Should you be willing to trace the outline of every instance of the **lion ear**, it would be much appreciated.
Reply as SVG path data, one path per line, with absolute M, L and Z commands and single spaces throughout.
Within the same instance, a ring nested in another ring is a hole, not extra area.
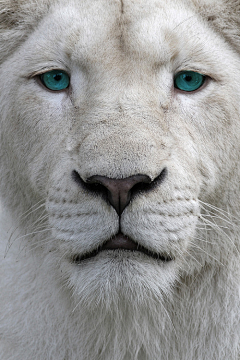
M 200 9 L 200 11 L 203 16 L 215 30 L 219 33 L 240 53 L 240 0 L 196 0 Z

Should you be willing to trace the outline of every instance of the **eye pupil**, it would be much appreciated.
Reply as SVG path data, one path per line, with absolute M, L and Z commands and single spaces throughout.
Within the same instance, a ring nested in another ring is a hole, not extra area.
M 185 71 L 177 73 L 174 79 L 174 84 L 175 88 L 179 89 L 186 92 L 192 92 L 200 88 L 203 84 L 205 82 L 206 76 L 203 75 L 197 72 L 191 71 Z
M 192 80 L 192 77 L 189 75 L 188 74 L 185 78 L 186 81 L 189 82 Z
M 52 70 L 40 75 L 40 79 L 43 85 L 48 89 L 55 91 L 60 91 L 65 89 L 68 88 L 68 87 L 70 83 L 70 78 L 68 74 L 64 71 L 60 70 Z
M 59 81 L 63 78 L 62 77 L 60 74 L 58 74 L 54 76 L 54 80 Z

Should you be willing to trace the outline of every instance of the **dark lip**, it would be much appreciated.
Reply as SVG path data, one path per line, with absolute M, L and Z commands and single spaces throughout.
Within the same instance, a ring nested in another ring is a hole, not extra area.
M 169 262 L 175 259 L 166 254 L 162 254 L 154 252 L 140 245 L 127 236 L 126 236 L 120 232 L 119 233 L 110 239 L 103 243 L 103 245 L 92 251 L 88 253 L 81 255 L 75 255 L 73 259 L 74 263 L 79 263 L 83 261 L 84 260 L 94 257 L 101 252 L 107 250 L 115 251 L 118 250 L 133 251 L 131 252 L 137 251 L 143 253 L 148 256 L 161 261 L 164 262 Z

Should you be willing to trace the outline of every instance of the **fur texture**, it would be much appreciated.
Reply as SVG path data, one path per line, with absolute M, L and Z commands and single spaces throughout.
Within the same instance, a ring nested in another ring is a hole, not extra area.
M 240 60 L 240 0 L 137 0 L 18 0 L 0 0 L 0 120 L 1 228 L 0 295 L 0 360 L 11 360 L 238 360 L 240 352 L 240 254 L 239 223 L 240 165 Z M 148 192 L 138 192 L 119 218 L 115 210 L 100 196 L 77 184 L 72 177 L 73 170 L 77 171 L 84 181 L 95 174 L 119 179 L 138 174 L 147 174 L 153 181 L 165 167 L 168 173 L 163 182 Z M 163 262 L 138 251 L 102 251 L 92 258 L 76 263 L 74 259 L 97 248 L 119 231 L 119 225 L 124 234 L 151 251 L 170 256 L 175 260 Z M 185 70 L 192 70 L 207 75 L 207 80 L 202 88 L 192 93 L 181 92 L 173 87 L 174 74 Z M 64 91 L 51 92 L 42 85 L 38 75 L 53 69 L 62 69 L 71 75 L 71 86 Z

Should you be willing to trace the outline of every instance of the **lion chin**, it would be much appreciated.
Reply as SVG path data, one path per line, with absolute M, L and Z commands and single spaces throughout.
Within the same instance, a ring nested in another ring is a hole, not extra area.
M 240 205 L 239 199 L 240 105 L 240 0 L 137 0 L 18 0 L 0 1 L 0 77 L 1 81 L 0 104 L 0 246 L 2 257 L 0 263 L 0 360 L 237 360 L 240 356 L 240 247 L 239 231 Z

